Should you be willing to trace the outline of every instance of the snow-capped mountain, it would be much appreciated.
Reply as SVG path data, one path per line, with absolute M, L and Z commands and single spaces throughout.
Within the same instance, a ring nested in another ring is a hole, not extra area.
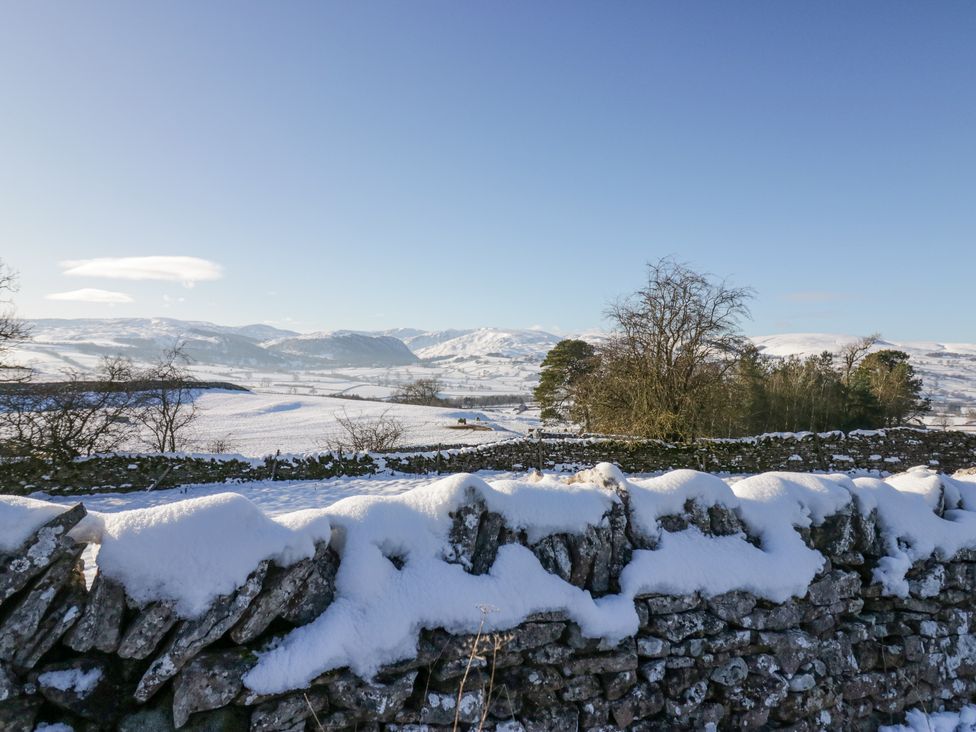
M 124 355 L 138 362 L 155 360 L 162 351 L 180 341 L 192 362 L 200 364 L 285 371 L 301 369 L 370 365 L 393 366 L 413 363 L 418 359 L 402 342 L 392 337 L 363 335 L 344 332 L 305 335 L 261 324 L 233 327 L 198 321 L 186 321 L 164 318 L 146 319 L 54 319 L 29 321 L 32 339 L 17 347 L 14 352 L 19 362 L 31 365 L 41 373 L 53 374 L 64 367 L 91 368 L 91 357 Z
M 122 353 L 138 361 L 152 361 L 162 350 L 181 338 L 193 362 L 205 367 L 293 373 L 323 369 L 376 367 L 381 369 L 422 367 L 424 375 L 437 376 L 450 383 L 457 382 L 459 392 L 479 390 L 528 393 L 537 378 L 540 362 L 561 337 L 544 331 L 494 328 L 431 330 L 402 328 L 379 331 L 342 331 L 302 334 L 261 324 L 236 327 L 156 317 L 152 319 L 31 320 L 33 339 L 13 350 L 16 361 L 33 366 L 41 374 L 56 376 L 64 367 L 92 369 L 100 356 Z M 936 402 L 955 403 L 967 407 L 976 405 L 976 343 L 881 340 L 875 347 L 905 350 L 924 381 L 926 391 Z M 840 352 L 854 336 L 817 333 L 795 333 L 752 337 L 753 342 L 766 354 L 780 357 Z M 590 332 L 576 336 L 595 343 L 606 337 L 604 333 Z
M 561 338 L 552 334 L 536 330 L 511 330 L 492 328 L 480 328 L 472 330 L 455 330 L 432 332 L 411 338 L 407 343 L 420 358 L 427 359 L 494 357 L 543 359 L 547 353 Z

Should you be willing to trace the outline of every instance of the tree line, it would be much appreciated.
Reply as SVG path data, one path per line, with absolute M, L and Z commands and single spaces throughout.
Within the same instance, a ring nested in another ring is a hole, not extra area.
M 880 339 L 877 335 L 861 338 L 838 353 L 825 352 L 815 356 L 778 358 L 764 354 L 742 334 L 740 324 L 749 314 L 748 304 L 754 294 L 750 288 L 738 288 L 712 278 L 669 258 L 648 266 L 647 284 L 635 293 L 613 304 L 607 312 L 613 329 L 606 340 L 596 345 L 576 339 L 562 340 L 546 355 L 535 394 L 545 421 L 577 424 L 581 430 L 684 441 L 700 437 L 732 437 L 779 431 L 818 431 L 878 428 L 904 424 L 929 410 L 929 401 L 922 396 L 922 383 L 904 352 L 890 349 L 873 350 Z

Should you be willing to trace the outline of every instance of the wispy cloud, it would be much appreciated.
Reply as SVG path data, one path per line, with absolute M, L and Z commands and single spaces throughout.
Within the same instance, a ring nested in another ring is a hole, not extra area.
M 58 293 L 52 293 L 45 296 L 47 300 L 113 304 L 133 302 L 133 298 L 125 293 L 94 288 L 85 288 L 71 291 Z
M 135 280 L 155 280 L 180 282 L 187 287 L 192 287 L 196 282 L 220 279 L 223 275 L 222 267 L 216 263 L 202 258 L 182 256 L 147 256 L 143 257 L 108 257 L 78 260 L 67 260 L 60 263 L 66 275 Z

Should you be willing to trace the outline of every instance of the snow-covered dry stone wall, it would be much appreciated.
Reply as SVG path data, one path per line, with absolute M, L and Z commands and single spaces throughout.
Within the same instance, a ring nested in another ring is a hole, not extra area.
M 603 462 L 613 462 L 629 473 L 685 468 L 722 473 L 745 474 L 776 470 L 894 473 L 912 465 L 924 464 L 949 472 L 976 466 L 976 433 L 899 428 L 887 430 L 821 433 L 779 433 L 727 440 L 704 439 L 688 444 L 670 444 L 662 441 L 559 437 L 513 439 L 471 447 L 432 446 L 399 453 L 339 454 L 330 452 L 248 458 L 239 455 L 173 454 L 143 454 L 105 455 L 54 465 L 42 459 L 0 460 L 0 493 L 27 495 L 33 492 L 86 492 L 93 489 L 120 490 L 240 480 L 302 480 L 387 473 L 424 474 L 535 469 L 571 472 Z
M 976 697 L 976 480 L 918 468 L 885 480 L 789 473 L 759 474 L 730 484 L 706 473 L 680 469 L 655 478 L 628 478 L 612 465 L 602 464 L 568 478 L 541 475 L 489 482 L 462 473 L 397 496 L 349 498 L 326 508 L 270 518 L 241 496 L 230 493 L 106 515 L 14 496 L 0 496 L 0 730 L 32 730 L 40 723 L 65 723 L 76 729 L 433 730 L 699 729 L 712 722 L 720 727 L 873 728 L 903 719 L 905 708 L 959 708 Z

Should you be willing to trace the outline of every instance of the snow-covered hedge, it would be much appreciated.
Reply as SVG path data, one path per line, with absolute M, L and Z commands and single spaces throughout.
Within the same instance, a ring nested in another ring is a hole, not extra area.
M 908 704 L 955 705 L 976 695 L 976 479 L 954 478 L 921 467 L 884 480 L 836 475 L 765 473 L 729 483 L 707 473 L 679 469 L 654 478 L 629 478 L 613 465 L 602 464 L 567 478 L 545 475 L 487 482 L 473 475 L 454 475 L 398 496 L 351 497 L 326 508 L 269 518 L 243 497 L 231 493 L 107 515 L 16 497 L 0 499 L 0 728 L 16 719 L 134 725 L 170 713 L 179 727 L 192 717 L 256 729 L 351 728 L 368 723 L 482 726 L 487 729 L 641 728 L 805 723 L 808 727 L 879 724 Z M 85 544 L 89 550 L 87 584 L 78 565 Z

